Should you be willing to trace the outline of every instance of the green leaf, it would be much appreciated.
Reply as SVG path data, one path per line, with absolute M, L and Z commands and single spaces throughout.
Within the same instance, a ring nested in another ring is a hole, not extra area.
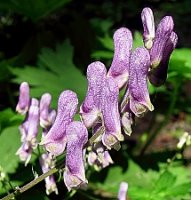
M 43 49 L 41 54 L 39 56 L 38 64 L 40 68 L 36 68 L 31 66 L 27 66 L 23 69 L 19 68 L 11 68 L 12 73 L 17 76 L 13 81 L 20 84 L 21 82 L 26 81 L 32 86 L 31 91 L 31 95 L 35 97 L 40 97 L 43 93 L 48 92 L 53 96 L 52 107 L 56 107 L 59 94 L 64 90 L 70 89 L 77 93 L 80 103 L 84 99 L 86 92 L 87 86 L 87 82 L 85 77 L 80 71 L 80 70 L 75 67 L 72 61 L 73 49 L 67 40 L 66 42 L 61 45 L 58 45 L 55 51 L 51 49 Z
M 23 116 L 18 115 L 9 108 L 7 109 L 6 109 L 0 112 L 0 132 L 5 128 L 9 126 L 18 125 L 23 121 Z
M 105 51 L 101 50 L 103 51 L 99 50 L 101 51 L 95 51 L 91 54 L 92 58 L 99 59 L 110 59 L 110 61 L 113 57 L 113 52 L 109 51 Z
M 18 149 L 20 145 L 20 135 L 18 132 L 18 128 L 17 126 L 14 126 L 4 129 L 0 136 L 0 165 L 6 173 L 14 173 L 17 167 L 19 162 L 19 158 L 15 154 Z
M 105 34 L 105 36 L 103 38 L 99 37 L 98 39 L 105 48 L 109 50 L 113 51 L 114 49 L 113 39 L 107 34 Z
M 180 196 L 185 195 L 189 193 L 191 193 L 191 182 L 187 183 L 186 183 L 178 185 L 174 187 L 169 187 L 168 190 L 168 196 Z
M 154 193 L 158 193 L 162 191 L 163 193 L 166 190 L 168 190 L 168 188 L 173 186 L 175 182 L 176 178 L 173 174 L 166 170 L 166 171 L 163 172 L 160 176 L 155 185 L 154 192 Z
M 145 46 L 143 45 L 143 41 L 142 34 L 140 32 L 136 31 L 135 30 L 134 36 L 133 45 L 133 49 L 136 49 L 134 48 Z

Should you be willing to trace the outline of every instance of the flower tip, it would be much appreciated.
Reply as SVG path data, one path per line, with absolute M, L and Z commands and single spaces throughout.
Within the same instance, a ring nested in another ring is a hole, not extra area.
M 53 141 L 50 139 L 46 138 L 46 135 L 41 141 L 39 144 L 39 145 L 43 145 L 48 152 L 50 152 L 51 155 L 56 156 L 57 156 L 63 153 L 65 149 L 66 145 L 66 142 L 65 141 L 59 142 Z
M 79 177 L 70 173 L 68 169 L 66 169 L 66 171 L 64 173 L 64 181 L 66 186 L 69 192 L 72 189 L 85 188 L 87 187 L 88 181 L 85 177 Z
M 118 140 L 114 135 L 110 134 L 105 134 L 105 132 L 102 138 L 102 142 L 109 150 L 113 147 L 119 143 L 119 141 L 123 141 L 124 139 L 123 135 L 121 134 L 117 134 L 121 136 L 120 137 Z

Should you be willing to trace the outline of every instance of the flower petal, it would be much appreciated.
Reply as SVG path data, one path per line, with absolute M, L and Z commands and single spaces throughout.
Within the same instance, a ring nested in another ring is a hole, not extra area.
M 64 181 L 69 191 L 72 188 L 77 188 L 83 186 L 87 184 L 87 181 L 85 177 L 84 158 L 83 150 L 83 146 L 87 143 L 88 139 L 88 132 L 86 128 L 82 122 L 72 122 L 67 128 L 66 132 L 67 136 L 67 142 L 66 161 L 66 165 L 64 175 Z
M 28 111 L 30 104 L 30 99 L 29 86 L 27 82 L 23 82 L 22 84 L 21 82 L 20 88 L 19 99 L 18 103 L 16 107 L 16 111 L 21 114 L 26 114 L 27 110 Z
M 161 86 L 166 81 L 168 69 L 169 62 L 170 56 L 176 46 L 178 39 L 178 38 L 175 32 L 172 32 L 169 39 L 166 42 L 164 50 L 162 59 L 158 67 L 157 67 L 153 69 L 149 72 L 149 81 L 155 86 Z
M 103 97 L 102 107 L 104 124 L 105 128 L 105 132 L 102 137 L 102 141 L 104 145 L 106 145 L 109 149 L 116 143 L 123 140 L 124 139 L 122 134 L 121 133 L 120 115 L 119 112 L 118 103 L 119 89 L 116 83 L 112 77 L 111 77 L 107 79 L 104 86 L 103 87 L 102 95 Z
M 66 143 L 66 127 L 72 122 L 73 118 L 77 111 L 77 107 L 78 103 L 77 95 L 73 91 L 67 90 L 63 92 L 60 95 L 58 102 L 58 109 L 56 118 L 54 123 L 45 137 L 43 137 L 41 142 L 40 144 L 45 146 L 46 150 L 50 152 L 52 155 L 57 156 L 61 154 L 65 149 Z
M 155 26 L 153 13 L 151 9 L 147 7 L 145 8 L 144 8 L 141 14 L 141 17 L 143 25 L 144 30 L 143 37 L 144 44 L 147 49 L 151 49 L 151 48 L 153 44 L 153 40 L 155 36 Z
M 163 58 L 163 56 L 165 49 L 167 41 L 170 37 L 173 30 L 174 24 L 173 20 L 171 16 L 165 16 L 160 22 L 157 28 L 156 33 L 156 37 L 155 37 L 153 45 L 150 51 L 151 67 L 151 68 L 155 68 L 159 65 Z
M 109 77 L 113 77 L 115 80 L 119 88 L 121 88 L 127 83 L 129 72 L 129 62 L 130 54 L 132 47 L 132 42 L 133 40 L 131 31 L 128 29 L 123 27 L 115 31 L 114 36 L 113 35 L 115 50 L 113 60 L 110 68 L 107 75 Z
M 151 103 L 148 90 L 147 84 L 147 80 L 148 70 L 150 66 L 150 58 L 148 50 L 143 47 L 141 48 L 137 48 L 132 54 L 130 60 L 130 73 L 128 85 L 128 90 L 130 91 L 127 91 L 129 96 L 129 107 L 132 112 L 138 117 L 139 117 L 148 110 L 152 111 L 154 109 L 152 104 Z

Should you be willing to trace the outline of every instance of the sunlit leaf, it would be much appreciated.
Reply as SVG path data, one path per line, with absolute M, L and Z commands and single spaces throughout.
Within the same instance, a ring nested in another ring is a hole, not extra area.
M 19 162 L 19 158 L 15 154 L 18 149 L 20 145 L 20 135 L 18 132 L 18 128 L 17 126 L 13 126 L 5 129 L 4 130 L 1 134 L 0 137 L 0 165 L 6 173 L 14 173 L 17 167 Z
M 14 80 L 14 82 L 19 83 L 26 81 L 32 86 L 31 91 L 31 95 L 35 97 L 40 97 L 43 93 L 48 92 L 53 96 L 52 107 L 56 107 L 59 94 L 64 90 L 69 89 L 75 91 L 78 95 L 80 102 L 84 99 L 86 92 L 87 86 L 87 82 L 85 77 L 80 71 L 80 70 L 75 67 L 72 61 L 73 49 L 67 40 L 64 44 L 58 45 L 55 51 L 48 49 L 43 49 L 41 54 L 39 55 L 39 59 L 38 64 L 40 68 L 33 67 L 31 66 L 27 66 L 23 69 L 19 68 L 11 68 L 12 73 L 18 76 Z

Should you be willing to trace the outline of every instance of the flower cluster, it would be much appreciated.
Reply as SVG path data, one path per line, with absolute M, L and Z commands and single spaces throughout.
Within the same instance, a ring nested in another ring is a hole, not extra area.
M 47 152 L 41 156 L 42 171 L 45 172 L 51 169 L 55 157 L 61 154 L 66 150 L 66 158 L 64 176 L 64 181 L 68 190 L 75 188 L 84 187 L 88 182 L 85 176 L 85 166 L 88 164 L 98 169 L 104 168 L 113 162 L 109 152 L 112 148 L 116 149 L 120 147 L 120 142 L 124 140 L 124 134 L 131 135 L 134 117 L 141 117 L 148 111 L 153 111 L 154 108 L 150 100 L 148 89 L 148 79 L 154 86 L 159 86 L 165 82 L 167 76 L 168 64 L 170 56 L 177 43 L 177 36 L 173 29 L 174 26 L 172 17 L 166 16 L 161 20 L 157 27 L 155 33 L 155 26 L 153 14 L 151 8 L 144 8 L 141 15 L 144 30 L 143 37 L 144 47 L 139 47 L 133 50 L 133 39 L 131 31 L 124 27 L 120 28 L 115 32 L 113 37 L 114 43 L 114 55 L 112 63 L 108 71 L 103 63 L 97 61 L 90 64 L 87 69 L 87 73 L 88 87 L 86 96 L 80 108 L 81 121 L 74 121 L 74 117 L 78 111 L 78 99 L 75 92 L 68 90 L 62 92 L 59 97 L 57 111 L 50 109 L 51 98 L 50 94 L 45 94 L 41 97 L 40 104 L 35 98 L 30 99 L 29 92 L 29 87 L 27 83 L 21 83 L 20 90 L 19 102 L 16 109 L 20 114 L 26 114 L 26 119 L 20 128 L 22 145 L 17 153 L 23 161 L 27 164 L 30 159 L 32 151 L 37 145 L 36 138 L 39 124 L 43 128 L 42 139 L 39 145 L 43 145 Z M 57 193 L 56 185 L 53 176 L 46 180 L 47 189 L 47 193 L 54 191 Z M 88 147 L 88 128 L 93 138 L 95 137 L 94 141 Z M 119 94 L 121 89 L 125 89 L 125 94 L 120 105 Z M 121 187 L 127 189 L 127 185 Z M 123 197 L 118 198 L 123 199 Z

